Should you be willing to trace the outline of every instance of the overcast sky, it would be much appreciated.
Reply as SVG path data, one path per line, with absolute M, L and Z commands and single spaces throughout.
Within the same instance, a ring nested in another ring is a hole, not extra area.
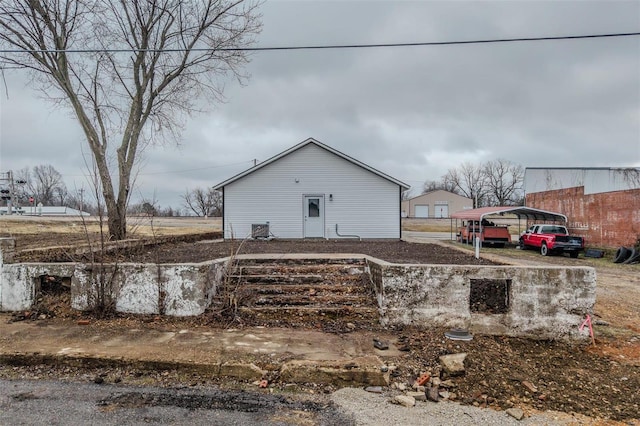
M 146 150 L 132 201 L 154 198 L 161 207 L 179 207 L 184 190 L 212 186 L 223 180 L 302 141 L 310 136 L 411 185 L 418 193 L 424 180 L 435 180 L 464 161 L 483 162 L 501 157 L 527 167 L 563 166 L 614 167 L 640 166 L 640 37 L 472 45 L 267 52 L 255 53 L 247 69 L 252 77 L 244 88 L 230 80 L 225 89 L 227 103 L 210 105 L 210 111 L 188 120 L 179 148 L 168 144 Z M 260 46 L 396 43 L 636 32 L 640 31 L 640 1 L 289 1 L 267 0 L 261 8 L 264 28 L 258 37 Z M 5 73 L 6 88 L 0 94 L 0 172 L 49 163 L 63 174 L 69 190 L 86 187 L 83 134 L 69 112 L 37 97 L 19 74 Z

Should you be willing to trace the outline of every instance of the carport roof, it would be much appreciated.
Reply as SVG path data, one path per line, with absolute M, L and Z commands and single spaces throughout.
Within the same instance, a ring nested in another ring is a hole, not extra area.
M 494 207 L 486 207 L 468 210 L 457 211 L 450 216 L 454 219 L 473 220 L 479 221 L 488 216 L 500 216 L 506 214 L 512 214 L 517 216 L 520 218 L 524 217 L 528 219 L 548 221 L 560 221 L 567 222 L 567 217 L 559 213 L 551 212 L 524 206 L 498 206 Z

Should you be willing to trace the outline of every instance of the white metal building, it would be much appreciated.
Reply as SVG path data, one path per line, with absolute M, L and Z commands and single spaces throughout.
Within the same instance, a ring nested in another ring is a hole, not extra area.
M 64 206 L 39 206 L 14 206 L 12 209 L 12 215 L 48 216 L 89 216 L 89 213 L 68 207 Z M 8 214 L 7 207 L 0 207 L 0 215 Z
M 444 190 L 435 190 L 417 196 L 402 202 L 402 211 L 403 217 L 412 218 L 448 218 L 453 213 L 460 210 L 473 209 L 473 201 L 469 198 Z
M 214 189 L 223 191 L 223 228 L 225 238 L 244 238 L 248 236 L 271 236 L 284 239 L 317 238 L 337 239 L 346 237 L 372 239 L 401 239 L 400 205 L 402 192 L 410 187 L 406 184 L 311 138 L 215 186 Z
M 584 187 L 584 195 L 640 189 L 640 168 L 610 168 L 600 167 L 582 168 L 560 167 L 551 168 L 533 167 L 526 167 L 525 172 L 525 194 L 529 194 L 578 187 Z

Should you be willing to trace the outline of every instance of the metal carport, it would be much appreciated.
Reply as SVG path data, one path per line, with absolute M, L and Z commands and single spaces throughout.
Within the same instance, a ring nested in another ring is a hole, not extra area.
M 479 221 L 480 225 L 480 234 L 482 231 L 482 220 L 491 217 L 499 217 L 508 214 L 518 216 L 518 231 L 521 232 L 520 227 L 520 220 L 525 217 L 527 221 L 531 220 L 540 221 L 567 222 L 567 217 L 563 214 L 522 206 L 496 206 L 494 207 L 486 207 L 455 212 L 451 216 L 451 239 L 453 239 L 453 230 L 458 228 L 458 219 L 463 220 Z M 478 239 L 475 248 L 476 254 L 476 258 L 479 258 L 480 245 Z M 456 220 L 455 229 L 453 223 L 454 218 Z

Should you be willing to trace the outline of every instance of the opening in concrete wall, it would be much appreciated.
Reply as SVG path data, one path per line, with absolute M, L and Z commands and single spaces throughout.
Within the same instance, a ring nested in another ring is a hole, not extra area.
M 71 308 L 71 277 L 59 276 L 44 274 L 35 278 L 35 302 L 32 311 L 40 316 L 47 317 L 64 316 L 70 312 Z
M 508 312 L 509 306 L 509 298 L 511 283 L 511 279 L 470 279 L 470 310 L 472 313 L 495 314 L 502 314 Z
M 70 293 L 71 287 L 71 277 L 64 277 L 52 275 L 48 275 L 44 274 L 36 278 L 36 295 L 48 295 L 52 296 Z

